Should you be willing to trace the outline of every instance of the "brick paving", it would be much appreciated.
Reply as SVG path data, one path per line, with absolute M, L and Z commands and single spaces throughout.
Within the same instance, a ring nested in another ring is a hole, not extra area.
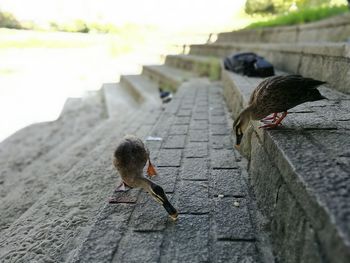
M 252 209 L 254 201 L 250 196 L 238 154 L 232 147 L 228 114 L 222 97 L 222 86 L 217 83 L 212 83 L 205 79 L 197 79 L 183 84 L 171 103 L 167 105 L 160 119 L 150 135 L 162 137 L 162 141 L 146 141 L 159 173 L 153 180 L 164 188 L 170 200 L 179 212 L 179 218 L 175 223 L 170 219 L 165 210 L 146 193 L 138 189 L 133 189 L 126 193 L 114 193 L 121 201 L 117 204 L 105 204 L 75 258 L 75 262 L 263 262 L 259 253 L 254 213 Z

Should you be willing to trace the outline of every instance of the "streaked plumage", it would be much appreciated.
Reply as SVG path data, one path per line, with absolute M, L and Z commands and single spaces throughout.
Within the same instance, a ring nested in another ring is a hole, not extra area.
M 287 75 L 285 76 L 273 76 L 262 81 L 255 89 L 251 95 L 248 106 L 244 109 L 236 119 L 233 125 L 233 129 L 235 130 L 237 138 L 237 145 L 239 145 L 244 131 L 246 128 L 250 120 L 260 120 L 273 113 L 275 114 L 273 118 L 268 118 L 264 120 L 273 119 L 273 121 L 261 127 L 264 128 L 273 128 L 279 125 L 286 115 L 288 110 L 300 104 L 310 101 L 315 101 L 325 99 L 316 88 L 325 83 L 325 82 L 309 78 L 305 78 L 299 75 Z M 276 120 L 277 114 L 283 112 L 282 116 L 277 119 Z
M 148 161 L 149 165 L 147 171 L 148 175 L 151 176 L 157 175 L 155 169 L 150 161 L 150 154 L 148 149 L 140 139 L 132 135 L 126 135 L 118 145 L 114 153 L 113 164 L 117 169 L 123 181 L 116 191 L 125 191 L 125 188 L 129 187 L 134 188 L 140 187 L 147 191 L 156 201 L 160 202 L 172 218 L 175 220 L 178 214 L 175 208 L 169 202 L 162 187 L 156 184 L 147 178 L 143 176 L 143 169 Z

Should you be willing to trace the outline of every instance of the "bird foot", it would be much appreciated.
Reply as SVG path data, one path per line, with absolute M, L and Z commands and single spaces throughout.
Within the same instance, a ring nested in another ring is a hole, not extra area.
M 147 173 L 149 177 L 153 177 L 153 176 L 157 175 L 157 172 L 153 164 L 149 161 L 149 164 L 147 169 Z
M 280 118 L 279 114 L 278 113 L 275 113 L 271 114 L 266 117 L 260 120 L 265 123 L 267 121 L 271 121 L 271 119 L 273 123 L 274 121 L 275 123 L 276 119 Z
M 123 182 L 113 191 L 118 192 L 125 192 L 131 189 L 132 188 Z
M 278 126 L 283 124 L 279 123 L 267 123 L 267 121 L 264 125 L 257 127 L 260 129 L 265 129 L 272 128 L 270 129 L 274 128 L 278 127 Z

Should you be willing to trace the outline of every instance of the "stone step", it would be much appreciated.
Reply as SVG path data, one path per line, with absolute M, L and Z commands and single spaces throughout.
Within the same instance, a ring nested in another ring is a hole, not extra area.
M 46 189 L 54 182 L 57 183 L 61 176 L 66 173 L 71 169 L 82 159 L 89 156 L 89 152 L 93 150 L 101 141 L 104 136 L 109 132 L 106 128 L 107 119 L 92 128 L 85 135 L 71 143 L 68 145 L 64 142 L 42 159 L 29 165 L 21 172 L 13 172 L 8 174 L 4 181 L 0 205 L 1 214 L 0 218 L 1 232 L 5 230 L 38 200 L 46 193 Z M 117 125 L 113 129 L 116 133 L 120 133 L 129 125 L 127 120 L 133 120 L 134 111 L 123 115 L 123 119 L 119 118 L 113 120 Z M 56 156 L 50 156 L 56 151 Z
M 122 118 L 128 112 L 136 110 L 140 105 L 142 98 L 139 94 L 135 94 L 132 90 L 126 88 L 119 83 L 106 83 L 102 85 L 102 89 L 109 117 L 112 118 Z
M 95 143 L 95 147 L 89 150 L 88 154 L 79 157 L 77 163 L 65 173 L 59 173 L 50 178 L 50 182 L 43 191 L 39 199 L 6 230 L 2 234 L 0 238 L 0 261 L 9 262 L 38 262 L 43 261 L 70 262 L 76 248 L 82 241 L 88 231 L 90 223 L 104 204 L 116 181 L 115 174 L 112 168 L 112 154 L 117 140 L 127 133 L 133 133 L 144 138 L 159 117 L 159 111 L 140 111 L 134 113 L 134 118 L 126 118 L 123 124 L 112 118 L 104 122 L 99 130 L 91 133 L 89 136 L 99 138 Z M 72 156 L 63 157 L 58 163 L 63 164 L 68 161 Z
M 331 88 L 346 93 L 350 93 L 350 87 L 348 84 L 350 81 L 350 44 L 346 43 L 299 43 L 295 44 L 281 43 L 274 44 L 258 43 L 215 43 L 203 45 L 191 45 L 190 55 L 216 56 L 222 58 L 237 52 L 255 52 L 270 61 L 275 67 L 283 71 L 297 73 L 307 77 L 310 77 L 326 81 L 330 84 Z M 333 74 L 335 70 L 338 74 Z
M 258 129 L 259 123 L 255 121 L 245 133 L 241 147 L 241 152 L 248 158 L 250 179 L 261 210 L 269 219 L 269 223 L 275 254 L 279 261 L 284 261 L 288 258 L 289 262 L 317 262 L 350 262 L 350 198 L 350 179 L 349 175 L 350 167 L 349 145 L 350 127 L 350 96 L 325 87 L 318 88 L 329 100 L 303 104 L 291 109 L 281 128 L 270 130 Z M 225 98 L 228 106 L 235 117 L 246 106 L 251 92 L 261 80 L 242 76 L 223 70 L 222 74 Z
M 0 198 L 8 194 L 12 186 L 17 184 L 20 177 L 14 175 L 24 173 L 28 166 L 33 165 L 37 162 L 44 164 L 59 156 L 61 152 L 89 132 L 93 128 L 106 118 L 105 107 L 99 91 L 79 100 L 69 100 L 70 107 L 65 107 L 57 121 L 34 124 L 27 127 L 17 132 L 5 140 L 0 145 Z M 79 103 L 73 107 L 74 102 Z
M 163 187 L 180 214 L 177 222 L 172 222 L 163 208 L 146 193 L 135 188 L 120 196 L 124 200 L 117 204 L 103 204 L 86 237 L 77 250 L 72 262 L 240 262 L 272 262 L 268 242 L 264 233 L 260 231 L 253 199 L 246 184 L 247 175 L 242 167 L 238 153 L 232 149 L 231 135 L 228 126 L 228 118 L 222 95 L 222 86 L 218 83 L 213 83 L 203 79 L 193 79 L 181 85 L 172 102 L 166 105 L 165 110 L 149 134 L 154 137 L 162 137 L 161 141 L 146 141 L 154 163 L 160 174 L 152 179 Z
M 196 73 L 200 76 L 204 76 L 208 77 L 212 80 L 216 80 L 220 79 L 221 69 L 220 64 L 220 60 L 216 57 L 210 57 L 191 55 L 168 55 L 166 57 L 165 64 L 170 66 L 184 70 L 192 71 Z
M 64 115 L 68 112 L 77 111 L 79 111 L 79 108 L 82 107 L 83 103 L 83 99 L 81 98 L 67 98 L 61 112 L 59 116 L 63 116 Z
M 122 75 L 120 79 L 120 83 L 128 89 L 130 90 L 134 90 L 135 94 L 140 94 L 139 104 L 140 103 L 147 105 L 145 107 L 151 108 L 160 107 L 161 105 L 161 101 L 159 97 L 159 93 L 158 86 L 157 84 L 151 81 L 144 76 L 140 75 Z
M 147 66 L 143 66 L 142 76 L 143 75 L 147 77 L 152 81 L 156 83 L 157 85 L 165 90 L 176 91 L 178 86 L 183 82 L 188 80 L 193 77 L 195 77 L 195 74 L 190 72 L 178 69 L 165 65 L 145 65 Z
M 247 42 L 251 43 L 255 42 L 260 43 L 274 43 L 278 42 L 283 43 L 316 42 L 343 42 L 348 40 L 350 35 L 350 13 L 345 14 L 333 17 L 316 22 L 293 26 L 274 27 L 254 29 L 246 29 L 230 32 L 219 33 L 216 42 L 218 43 Z

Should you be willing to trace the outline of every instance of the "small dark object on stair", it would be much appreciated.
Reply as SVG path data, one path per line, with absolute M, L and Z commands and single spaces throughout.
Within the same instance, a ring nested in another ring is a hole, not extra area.
M 118 145 L 114 153 L 113 164 L 117 169 L 122 179 L 122 184 L 115 190 L 121 192 L 129 190 L 131 188 L 139 187 L 145 190 L 158 202 L 162 204 L 173 220 L 177 220 L 178 213 L 168 200 L 164 190 L 160 186 L 143 176 L 143 169 L 148 161 L 148 165 L 147 174 L 151 177 L 156 175 L 157 173 L 150 160 L 150 153 L 148 149 L 140 139 L 132 135 L 126 135 Z M 111 199 L 109 203 L 115 203 L 115 200 Z
M 165 91 L 161 88 L 159 88 L 159 91 L 160 97 L 163 103 L 167 103 L 171 101 L 172 97 L 172 93 L 168 91 Z
M 240 53 L 229 56 L 224 59 L 224 65 L 225 69 L 233 72 L 249 76 L 250 77 L 265 77 L 274 76 L 274 68 L 272 64 L 268 61 L 262 57 L 254 53 L 248 52 L 250 53 Z
M 248 105 L 240 114 L 233 123 L 233 128 L 236 135 L 236 146 L 240 145 L 244 132 L 248 125 L 250 120 L 260 120 L 266 124 L 258 128 L 274 128 L 278 126 L 288 113 L 288 110 L 300 104 L 310 101 L 315 101 L 324 99 L 328 99 L 321 95 L 317 88 L 317 87 L 326 83 L 326 82 L 317 80 L 310 78 L 305 78 L 300 75 L 287 75 L 285 76 L 276 76 L 265 79 L 257 86 L 251 95 Z M 270 117 L 265 117 L 270 114 L 274 115 Z M 277 115 L 282 112 L 281 116 Z

